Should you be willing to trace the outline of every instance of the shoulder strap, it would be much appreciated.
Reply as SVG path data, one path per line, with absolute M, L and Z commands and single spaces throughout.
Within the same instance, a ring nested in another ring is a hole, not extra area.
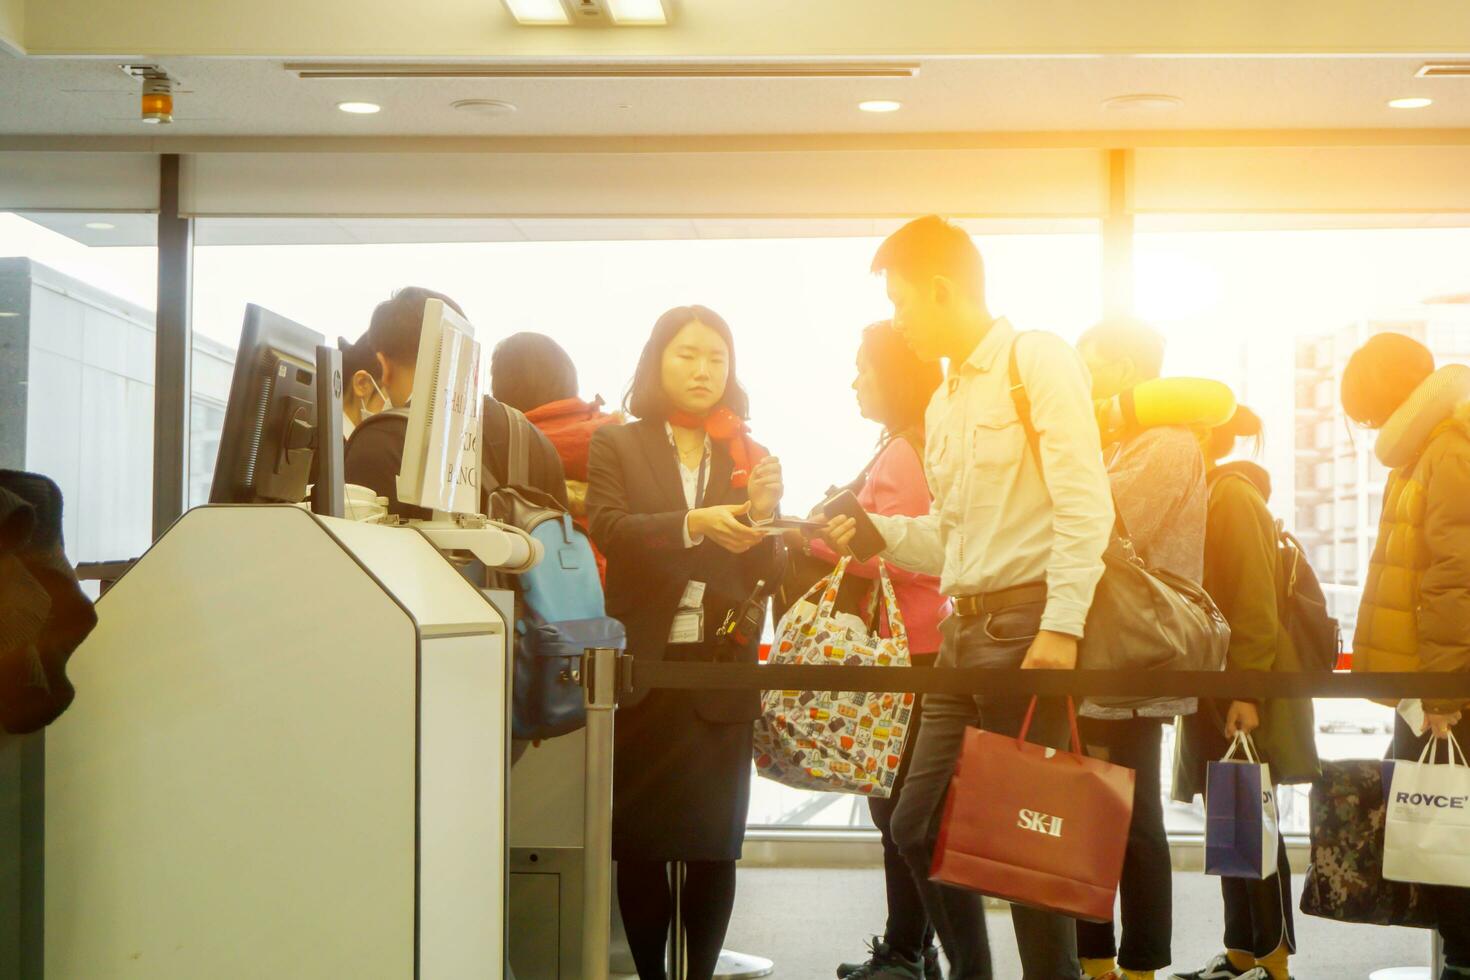
M 1013 339 L 1008 357 L 1009 392 L 1024 430 L 1031 453 L 1040 474 L 1045 482 L 1045 475 L 1041 452 L 1039 433 L 1035 427 L 1031 411 L 1031 402 L 1019 367 L 1017 348 L 1022 332 Z M 1109 491 L 1114 510 L 1114 532 L 1122 538 L 1129 539 L 1127 526 L 1109 480 Z
M 1039 434 L 1035 427 L 1031 410 L 1031 404 L 1018 363 L 1018 346 L 1020 338 L 1025 333 L 1018 333 L 1013 339 L 1008 352 L 1008 370 L 1009 392 L 1024 431 L 1036 465 L 1044 478 L 1044 466 L 1042 461 Z
M 510 486 L 524 487 L 530 485 L 529 448 L 531 424 L 524 414 L 512 407 L 502 403 L 507 415 L 508 429 L 508 482 Z

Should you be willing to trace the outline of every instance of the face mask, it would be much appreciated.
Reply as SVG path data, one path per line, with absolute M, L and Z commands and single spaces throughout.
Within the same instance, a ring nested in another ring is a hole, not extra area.
M 375 378 L 369 377 L 370 382 L 383 402 L 383 407 L 376 412 L 367 409 L 365 398 L 359 398 L 359 409 L 361 418 L 366 419 L 382 411 L 389 410 L 395 407 L 391 400 L 379 385 Z

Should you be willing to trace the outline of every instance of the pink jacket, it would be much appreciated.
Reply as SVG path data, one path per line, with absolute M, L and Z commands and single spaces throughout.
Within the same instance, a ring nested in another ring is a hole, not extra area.
M 882 452 L 872 466 L 865 484 L 856 494 L 865 511 L 881 515 L 919 516 L 930 512 L 931 500 L 922 462 L 911 443 L 904 438 L 894 438 Z M 911 654 L 932 654 L 938 651 L 940 643 L 939 623 L 950 613 L 950 600 L 939 593 L 939 581 L 936 577 L 904 571 L 887 562 L 888 570 L 909 636 Z M 866 578 L 877 579 L 877 558 L 865 563 L 850 562 L 848 571 Z M 811 554 L 835 563 L 838 557 L 823 541 L 813 540 L 810 545 Z

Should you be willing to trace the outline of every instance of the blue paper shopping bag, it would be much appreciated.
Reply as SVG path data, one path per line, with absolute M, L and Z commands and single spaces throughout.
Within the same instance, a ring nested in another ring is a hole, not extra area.
M 1238 735 L 1223 760 L 1209 764 L 1206 789 L 1205 872 L 1212 875 L 1253 879 L 1268 879 L 1276 873 L 1279 832 L 1275 795 L 1268 765 L 1261 763 L 1248 735 Z M 1239 749 L 1244 749 L 1242 759 L 1234 758 Z

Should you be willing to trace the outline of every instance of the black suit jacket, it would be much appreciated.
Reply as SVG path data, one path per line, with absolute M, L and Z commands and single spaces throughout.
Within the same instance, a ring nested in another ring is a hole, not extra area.
M 710 640 L 731 609 L 738 608 L 761 580 L 769 591 L 778 583 L 786 556 L 779 537 L 771 537 L 743 555 L 733 555 L 708 540 L 692 548 L 684 548 L 683 531 L 688 510 L 676 452 L 661 421 L 640 420 L 624 426 L 604 426 L 595 433 L 590 446 L 588 508 L 591 537 L 608 561 L 605 591 L 607 613 L 625 623 L 630 653 L 644 660 L 663 660 L 667 654 L 669 631 L 687 582 L 704 581 L 705 639 Z M 700 716 L 714 722 L 751 721 L 761 713 L 759 692 L 725 691 L 690 691 L 690 696 Z M 713 450 L 704 506 L 745 503 L 747 491 L 730 485 L 733 463 L 727 451 L 717 443 Z M 691 658 L 756 663 L 759 637 L 740 650 L 722 642 L 688 646 Z M 635 693 L 620 702 L 635 705 L 643 696 Z

